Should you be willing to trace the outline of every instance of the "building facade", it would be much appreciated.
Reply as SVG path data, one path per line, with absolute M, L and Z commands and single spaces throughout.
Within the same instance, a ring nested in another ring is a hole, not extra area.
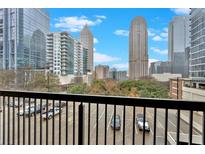
M 138 79 L 141 77 L 149 75 L 148 74 L 148 49 L 147 51 L 148 45 L 148 41 L 147 26 L 146 22 L 142 17 L 138 16 L 132 20 L 130 27 L 129 36 L 129 79 L 133 80 Z
M 26 68 L 30 68 L 37 69 L 44 68 L 46 64 L 46 36 L 49 31 L 50 25 L 50 20 L 49 16 L 44 9 L 30 8 L 5 8 L 0 10 L 0 69 L 11 69 Z
M 183 77 L 188 77 L 188 67 L 189 67 L 187 54 L 186 54 L 185 50 L 189 47 L 190 47 L 190 42 L 189 38 L 190 34 L 189 29 L 189 16 L 175 16 L 171 22 L 169 23 L 168 36 L 168 58 L 171 63 L 171 73 L 176 74 L 182 74 Z
M 190 70 L 189 68 L 190 77 L 194 80 L 198 82 L 204 82 L 205 80 L 205 28 L 204 30 L 205 24 L 205 9 L 201 8 L 196 8 L 198 9 L 191 9 L 190 16 L 191 26 L 191 38 L 190 57 Z
M 73 74 L 74 66 L 73 62 L 74 56 L 74 41 L 72 37 L 66 32 L 52 32 L 54 33 L 49 33 L 47 36 L 47 43 L 46 47 L 47 53 L 47 64 L 49 67 L 50 72 L 55 74 L 58 75 L 64 75 Z
M 150 64 L 149 73 L 150 74 L 155 74 L 170 73 L 171 71 L 171 62 L 167 61 L 163 62 L 164 61 L 156 61 L 158 62 L 153 62 Z
M 99 65 L 95 66 L 95 75 L 96 79 L 108 79 L 109 77 L 109 66 L 107 65 Z
M 88 49 L 88 59 L 87 70 L 88 72 L 92 72 L 93 70 L 93 37 L 92 33 L 89 29 L 87 25 L 86 24 L 80 33 L 80 41 L 84 47 Z

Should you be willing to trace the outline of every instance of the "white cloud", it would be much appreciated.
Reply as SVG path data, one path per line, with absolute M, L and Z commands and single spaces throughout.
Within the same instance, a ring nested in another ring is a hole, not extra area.
M 128 36 L 129 35 L 129 31 L 128 30 L 124 30 L 121 29 L 117 30 L 113 33 L 116 35 L 123 36 Z
M 157 41 L 162 41 L 164 39 L 158 35 L 157 35 L 153 37 L 152 40 Z
M 148 36 L 155 36 L 157 34 L 154 33 L 152 29 L 148 29 Z
M 113 68 L 122 69 L 128 69 L 128 63 L 121 63 L 119 64 L 113 64 L 112 66 Z
M 152 40 L 157 41 L 167 41 L 168 39 L 168 29 L 169 28 L 165 27 L 160 31 L 159 30 L 156 36 L 155 34 L 152 38 Z
M 102 19 L 106 19 L 107 17 L 103 15 L 95 15 L 96 18 Z
M 98 39 L 94 37 L 93 41 L 95 45 L 96 44 L 99 43 Z
M 161 35 L 159 36 L 166 38 L 168 37 L 168 33 L 167 32 L 163 32 L 159 34 Z
M 162 55 L 167 55 L 168 51 L 167 49 L 163 50 L 160 49 L 156 47 L 151 47 L 150 49 L 153 51 Z
M 94 54 L 94 62 L 100 63 L 107 62 L 117 61 L 121 59 L 119 57 L 115 57 L 100 53 L 96 52 Z
M 60 17 L 54 20 L 56 21 L 56 22 L 54 26 L 57 28 L 63 28 L 61 29 L 68 30 L 70 32 L 79 32 L 83 27 L 83 26 L 87 24 L 89 26 L 95 26 L 103 22 L 103 19 L 101 18 L 97 18 L 97 16 L 95 20 L 89 20 L 88 17 L 84 16 L 70 16 L 68 17 Z
M 93 51 L 96 52 L 96 48 L 93 48 Z
M 190 11 L 190 9 L 188 8 L 174 8 L 170 9 L 171 11 L 178 15 L 188 15 Z
M 149 66 L 150 68 L 150 64 L 153 62 L 160 61 L 157 59 L 149 59 Z

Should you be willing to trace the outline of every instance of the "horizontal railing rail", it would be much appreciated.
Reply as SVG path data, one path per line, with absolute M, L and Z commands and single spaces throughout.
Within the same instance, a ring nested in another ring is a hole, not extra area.
M 175 129 L 176 134 L 175 139 L 176 144 L 199 144 L 195 142 L 196 131 L 194 129 L 194 121 L 195 111 L 202 112 L 201 123 L 202 130 L 198 135 L 201 141 L 200 144 L 205 144 L 205 102 L 201 101 L 192 101 L 167 99 L 145 98 L 114 96 L 71 94 L 52 93 L 27 91 L 16 91 L 0 90 L 0 144 L 64 144 L 115 144 L 139 144 L 142 139 L 142 144 L 146 144 L 146 140 L 155 145 L 159 140 L 161 144 L 169 144 L 168 139 L 173 138 L 168 136 L 170 129 Z M 181 118 L 182 111 L 188 112 L 188 122 L 184 123 Z M 184 131 L 188 132 L 188 137 L 187 142 L 179 140 Z M 142 119 L 141 121 L 139 117 L 140 113 Z M 148 122 L 152 124 L 148 127 Z M 150 132 L 148 136 L 146 131 Z M 171 110 L 176 110 L 173 112 L 169 111 Z
M 175 109 L 190 110 L 201 111 L 205 111 L 205 101 L 199 101 L 179 100 L 172 99 L 144 98 L 129 97 L 119 96 L 112 96 L 96 95 L 76 94 L 68 94 L 54 93 L 42 92 L 16 91 L 2 91 L 1 89 L 0 93 L 0 97 L 1 96 L 22 97 L 27 98 L 45 99 L 54 100 L 68 101 L 83 102 L 95 103 L 97 102 L 100 104 L 117 105 L 136 106 L 147 107 L 164 108 Z

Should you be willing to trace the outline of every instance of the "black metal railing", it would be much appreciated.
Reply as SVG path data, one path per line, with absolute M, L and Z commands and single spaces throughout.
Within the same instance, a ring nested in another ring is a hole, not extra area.
M 195 129 L 193 126 L 195 110 L 203 114 L 201 123 L 202 129 L 198 134 L 201 138 L 200 144 L 205 144 L 205 134 L 204 130 L 205 126 L 205 102 L 161 99 L 135 98 L 127 97 L 105 96 L 76 95 L 72 94 L 62 94 L 16 91 L 0 91 L 0 106 L 1 110 L 0 115 L 0 144 L 21 144 L 26 145 L 47 144 L 80 144 L 106 144 L 144 144 L 169 144 L 168 137 L 170 131 L 175 134 L 174 140 L 176 144 L 198 144 L 193 141 L 193 136 L 197 134 Z M 188 123 L 183 122 L 180 116 L 182 111 L 190 113 Z M 138 119 L 136 119 L 139 113 L 143 115 L 142 128 L 137 125 Z M 188 135 L 188 139 L 185 141 L 179 136 L 184 134 L 184 130 Z M 116 115 L 121 115 L 122 120 L 116 119 Z M 146 124 L 148 124 L 147 119 L 149 119 L 149 130 Z M 109 125 L 114 121 L 114 126 Z

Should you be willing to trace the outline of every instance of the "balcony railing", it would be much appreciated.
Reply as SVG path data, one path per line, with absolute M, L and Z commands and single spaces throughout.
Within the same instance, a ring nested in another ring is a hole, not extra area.
M 193 140 L 197 133 L 201 140 L 200 144 L 205 144 L 205 135 L 204 131 L 205 121 L 205 102 L 199 102 L 176 100 L 155 99 L 107 96 L 98 96 L 82 95 L 47 93 L 15 91 L 0 91 L 0 144 L 26 144 L 30 145 L 43 144 L 88 144 L 106 144 L 144 144 L 170 144 L 167 138 L 170 138 L 176 142 L 175 144 L 197 144 Z M 202 121 L 202 129 L 200 134 L 193 127 L 194 115 L 195 111 L 201 112 L 203 116 Z M 181 120 L 180 115 L 183 112 L 189 112 L 189 122 L 185 124 L 185 122 Z M 143 121 L 141 121 L 142 127 L 139 127 L 138 119 L 135 119 L 141 114 Z M 186 132 L 188 137 L 185 141 L 182 136 Z M 149 121 L 149 127 L 147 127 L 147 118 Z M 175 134 L 171 138 L 169 134 Z M 121 119 L 114 118 L 118 116 Z

